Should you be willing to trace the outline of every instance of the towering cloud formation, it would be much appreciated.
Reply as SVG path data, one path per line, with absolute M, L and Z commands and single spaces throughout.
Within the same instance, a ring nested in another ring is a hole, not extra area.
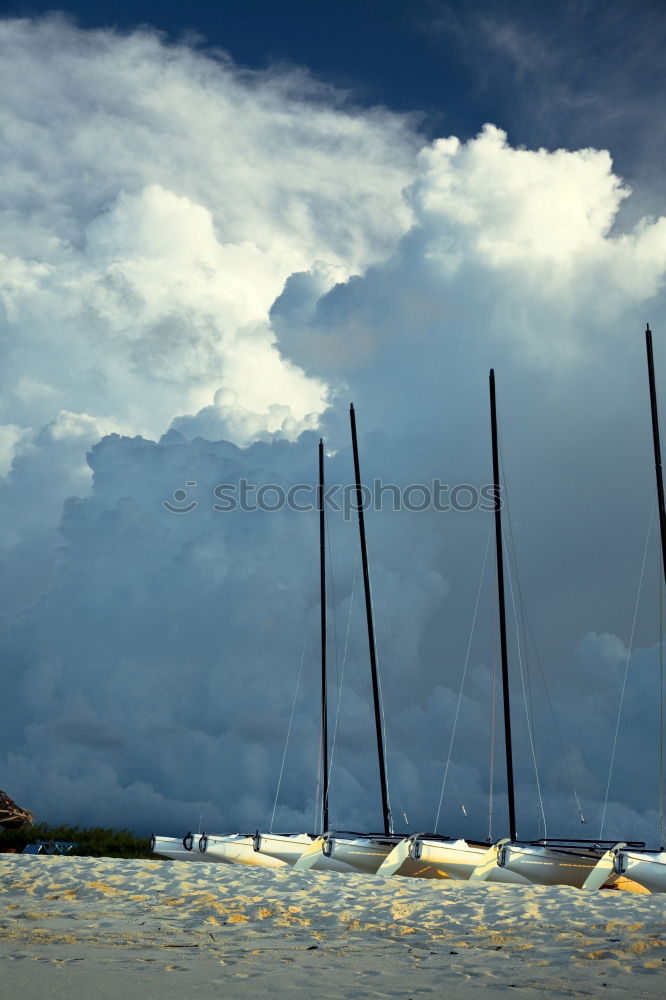
M 315 476 L 317 433 L 326 436 L 331 484 L 351 481 L 345 403 L 358 403 L 365 478 L 396 486 L 368 519 L 394 810 L 411 827 L 432 828 L 454 719 L 459 718 L 442 815 L 449 831 L 485 836 L 493 687 L 492 598 L 488 565 L 475 633 L 470 632 L 490 523 L 487 511 L 391 510 L 392 498 L 411 484 L 465 486 L 470 497 L 489 480 L 486 369 L 498 369 L 511 546 L 519 571 L 512 655 L 515 699 L 535 716 L 531 743 L 522 707 L 515 723 L 522 833 L 543 829 L 531 762 L 538 757 L 546 816 L 566 814 L 569 833 L 578 819 L 573 782 L 590 821 L 600 820 L 653 487 L 640 334 L 646 317 L 664 312 L 666 219 L 645 218 L 632 232 L 614 232 L 620 206 L 630 195 L 606 152 L 514 149 L 493 125 L 465 144 L 452 137 L 424 146 L 407 121 L 384 112 L 359 112 L 300 72 L 247 73 L 219 55 L 166 44 L 151 33 L 82 32 L 57 19 L 0 24 L 7 168 L 2 177 L 2 492 L 7 512 L 0 535 L 4 559 L 2 655 L 13 684 L 5 702 L 0 784 L 47 818 L 181 828 L 205 818 L 206 826 L 254 828 L 269 821 L 301 657 L 304 665 L 276 819 L 280 826 L 312 826 L 316 769 L 317 521 L 312 510 L 220 510 L 220 496 L 238 496 L 239 483 L 272 485 L 264 507 Z M 340 689 L 332 794 L 334 822 L 348 826 L 378 823 L 354 523 L 331 509 L 333 687 Z M 656 792 L 637 760 L 657 753 L 655 620 L 639 615 L 635 639 L 647 649 L 633 658 L 608 821 L 610 835 L 652 835 Z M 658 569 L 655 544 L 643 587 L 656 592 Z M 630 750 L 628 718 L 642 733 Z M 460 706 L 457 698 L 469 645 L 469 661 Z M 492 833 L 504 833 L 500 805 Z
M 266 322 L 268 309 L 290 272 L 324 261 L 331 274 L 343 278 L 383 257 L 409 224 L 409 211 L 401 201 L 414 141 L 400 119 L 381 113 L 363 118 L 333 104 L 305 74 L 254 75 L 185 47 L 169 47 L 147 31 L 123 37 L 104 32 L 80 32 L 57 20 L 2 22 L 5 165 L 0 193 L 3 214 L 2 285 L 5 325 L 14 348 L 3 371 L 5 404 L 21 423 L 49 419 L 58 407 L 73 410 L 73 402 L 94 416 L 112 417 L 120 428 L 156 434 L 177 413 L 212 402 L 213 393 L 223 386 L 249 414 L 259 414 L 269 430 L 280 429 L 266 414 L 272 404 L 289 404 L 293 435 L 324 407 L 325 391 L 280 360 Z

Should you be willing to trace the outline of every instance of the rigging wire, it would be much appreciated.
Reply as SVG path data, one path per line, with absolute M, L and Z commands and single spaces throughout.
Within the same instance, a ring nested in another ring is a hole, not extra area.
M 529 741 L 533 763 L 541 820 L 545 837 L 547 833 L 547 827 L 538 769 L 534 737 L 534 716 L 531 685 L 528 668 L 527 653 L 527 645 L 525 639 L 525 611 L 519 581 L 515 542 L 513 532 L 506 473 L 504 472 L 504 486 L 505 502 L 511 547 L 511 551 L 504 540 L 504 551 L 507 561 L 507 573 L 516 629 L 516 645 Z M 521 611 L 521 617 L 523 632 L 523 650 L 521 654 L 520 628 L 513 581 L 515 577 Z M 498 442 L 501 466 L 505 470 L 505 465 L 501 437 L 501 428 L 498 427 Z M 525 679 L 525 672 L 528 676 L 527 686 Z M 525 658 L 525 669 L 523 665 L 523 654 Z
M 352 649 L 351 661 L 355 669 L 355 677 L 358 683 L 369 714 L 372 717 L 372 710 L 371 706 L 373 698 L 371 688 L 365 673 L 360 670 L 359 662 L 356 655 Z M 345 650 L 345 655 L 348 648 L 353 601 L 353 597 L 360 560 L 360 555 L 358 549 L 356 551 L 354 572 L 352 588 L 352 594 L 350 598 L 350 612 L 348 622 Z
M 329 766 L 329 771 L 332 779 L 333 767 L 340 714 L 342 691 L 349 644 L 351 622 L 359 563 L 359 558 L 357 552 L 355 564 L 349 603 L 349 610 L 340 678 L 336 710 L 335 722 L 333 732 Z
M 453 774 L 452 772 L 451 778 L 457 798 L 459 802 L 460 808 L 463 815 L 467 818 L 468 814 L 458 786 Z
M 552 718 L 555 731 L 567 772 L 579 820 L 582 824 L 586 822 L 582 809 L 565 746 L 552 701 L 547 681 L 530 621 L 525 611 L 525 620 L 537 665 L 546 697 L 547 704 Z M 516 581 L 519 599 L 522 603 L 522 596 L 518 577 Z
M 335 678 L 336 688 L 339 693 L 340 688 L 338 655 L 337 626 L 336 606 L 334 576 L 333 565 L 333 552 L 330 539 L 330 531 L 329 518 L 325 519 L 326 538 L 328 547 L 326 564 L 328 571 L 328 580 L 330 588 L 331 596 L 330 606 L 332 611 L 333 627 L 333 648 L 335 668 Z
M 381 720 L 383 735 L 383 752 L 384 766 L 386 781 L 386 790 L 387 806 L 389 822 L 389 832 L 393 833 L 392 813 L 390 804 L 389 785 L 388 752 L 388 743 L 383 694 L 381 684 L 381 675 L 379 659 L 376 646 L 376 638 L 375 640 L 375 657 L 377 682 Z M 372 590 L 372 583 L 370 579 L 369 583 L 370 599 L 370 607 L 373 620 L 375 620 L 374 605 L 374 600 Z
M 441 811 L 445 787 L 449 770 L 455 736 L 461 705 L 463 689 L 470 658 L 471 646 L 475 628 L 481 592 L 484 579 L 492 531 L 492 527 L 489 531 L 485 549 L 479 585 L 477 591 L 470 633 L 468 641 L 461 681 L 448 752 L 440 794 L 434 828 L 434 832 L 437 832 Z
M 313 801 L 313 825 L 312 829 L 316 831 L 323 826 L 323 808 L 320 814 L 320 800 L 321 796 L 320 792 L 322 779 L 323 763 L 323 756 L 322 752 L 323 748 L 322 740 L 320 739 L 318 746 L 315 791 Z
M 489 773 L 488 800 L 488 843 L 493 843 L 492 828 L 494 800 L 493 796 L 496 719 L 496 708 L 497 698 L 496 693 L 497 665 L 496 605 L 493 601 L 492 644 L 492 684 L 491 707 L 491 723 Z
M 269 832 L 273 832 L 273 826 L 281 784 L 293 721 L 303 667 L 304 663 L 308 640 L 310 621 L 310 616 L 308 616 L 303 647 L 302 652 L 292 707 L 281 765 L 270 824 Z M 315 803 L 319 796 L 315 795 Z
M 604 827 L 613 769 L 623 705 L 628 675 L 628 669 L 632 651 L 640 597 L 645 570 L 646 562 L 656 503 L 656 492 L 652 504 L 639 581 L 635 607 L 622 684 L 618 713 L 613 742 L 607 783 L 600 828 L 599 839 L 603 836 Z
M 333 551 L 330 539 L 330 529 L 329 518 L 325 518 L 325 525 L 327 548 L 326 567 L 328 571 L 328 580 L 331 596 L 330 604 L 332 613 L 333 633 L 333 655 L 335 670 L 335 681 L 337 704 L 336 724 L 339 711 L 339 704 L 341 688 L 341 682 L 338 656 L 337 623 L 335 589 L 333 565 Z M 322 828 L 323 826 L 323 811 L 328 809 L 330 796 L 330 785 L 332 777 L 332 751 L 329 764 L 328 786 L 326 792 L 326 801 L 322 803 Z M 322 745 L 322 755 L 324 749 Z
M 505 476 L 504 488 L 508 527 L 516 586 L 521 614 L 525 655 L 527 664 L 528 645 L 526 631 L 529 635 L 551 717 L 553 722 L 555 732 L 566 768 L 579 821 L 585 823 L 585 819 L 571 769 L 567 752 L 555 712 L 545 672 L 541 660 L 537 644 L 527 612 L 519 576 L 517 556 L 509 498 L 508 488 Z M 531 672 L 527 670 L 531 717 L 533 723 L 534 715 L 532 697 Z M 502 449 L 500 427 L 499 432 L 499 447 L 502 464 L 504 467 L 504 459 Z
M 552 718 L 555 731 L 558 740 L 570 783 L 572 792 L 574 799 L 579 820 L 582 824 L 586 822 L 576 787 L 574 782 L 573 775 L 564 743 L 553 705 L 546 677 L 539 654 L 536 642 L 529 619 L 526 616 L 526 623 L 540 675 L 543 685 L 549 710 Z M 520 589 L 518 585 L 519 598 L 520 600 Z
M 530 715 L 523 665 L 523 658 L 521 654 L 521 645 L 517 610 L 512 579 L 512 572 L 507 573 L 516 629 L 516 647 L 524 701 L 528 734 L 534 769 L 540 811 L 543 824 L 544 838 L 547 834 L 547 827 L 540 782 L 533 733 L 533 720 Z M 507 551 L 507 561 L 510 565 Z

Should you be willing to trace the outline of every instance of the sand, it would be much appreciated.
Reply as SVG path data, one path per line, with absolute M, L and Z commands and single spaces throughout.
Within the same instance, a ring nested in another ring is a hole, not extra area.
M 177 997 L 280 998 L 414 998 L 430 995 L 458 998 L 512 996 L 662 998 L 666 993 L 666 896 L 556 888 L 423 881 L 339 873 L 305 873 L 157 860 L 144 861 L 0 855 L 0 979 L 3 994 L 38 1000 L 100 1000 L 136 997 L 159 1000 Z

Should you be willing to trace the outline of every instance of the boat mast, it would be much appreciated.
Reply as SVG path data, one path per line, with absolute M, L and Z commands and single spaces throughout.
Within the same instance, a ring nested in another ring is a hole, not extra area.
M 662 554 L 662 570 L 666 580 L 666 509 L 664 499 L 664 491 L 657 403 L 651 330 L 648 323 L 645 328 L 650 395 L 654 452 L 658 499 L 660 530 Z M 664 774 L 663 755 L 660 751 L 659 770 L 659 807 L 660 837 L 662 845 L 664 844 Z M 660 699 L 660 738 L 663 743 L 663 695 Z M 664 639 L 660 634 L 660 650 Z
M 652 333 L 648 325 L 645 332 L 646 340 L 650 396 L 655 464 L 662 552 L 662 568 L 666 578 L 666 508 L 664 500 L 664 491 L 657 402 L 655 380 L 652 340 Z
M 365 601 L 370 658 L 377 745 L 384 828 L 385 835 L 392 833 L 392 826 L 387 787 L 379 689 L 370 584 L 365 533 L 360 471 L 354 405 L 350 405 L 350 417 L 355 477 L 355 490 L 358 515 L 365 596 Z
M 327 684 L 326 639 L 327 634 L 326 605 L 325 557 L 325 521 L 324 498 L 324 450 L 323 439 L 319 441 L 319 479 L 317 503 L 319 514 L 320 554 L 320 597 L 321 619 L 321 732 L 322 754 L 322 834 L 328 830 L 328 745 L 327 722 Z
M 507 781 L 510 838 L 513 842 L 517 840 L 515 813 L 510 711 L 507 641 L 506 632 L 503 558 L 501 516 L 501 496 L 496 406 L 494 368 L 489 374 L 493 471 L 495 510 L 495 532 L 500 634 L 503 698 Z

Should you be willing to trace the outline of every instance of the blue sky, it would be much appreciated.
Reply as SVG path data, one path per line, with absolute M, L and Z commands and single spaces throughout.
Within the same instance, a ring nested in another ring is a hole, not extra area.
M 513 143 L 552 146 L 580 143 L 585 129 L 585 140 L 595 145 L 612 146 L 625 163 L 637 163 L 652 130 L 661 135 L 664 92 L 663 47 L 666 20 L 660 0 L 549 3 L 542 0 L 487 0 L 480 2 L 425 0 L 341 0 L 334 4 L 296 0 L 273 4 L 259 0 L 196 0 L 187 4 L 155 2 L 124 3 L 99 0 L 94 3 L 66 3 L 54 5 L 33 2 L 1 3 L 4 16 L 34 16 L 56 9 L 66 11 L 84 28 L 111 27 L 126 31 L 143 24 L 154 26 L 176 42 L 191 32 L 202 46 L 220 46 L 242 65 L 260 69 L 284 61 L 308 68 L 320 79 L 351 92 L 352 99 L 365 106 L 383 104 L 394 110 L 415 113 L 428 137 L 451 133 L 467 139 L 487 121 L 501 122 Z
M 64 19 L 38 3 L 0 6 L 3 171 L 0 180 L 0 491 L 7 514 L 0 531 L 2 654 L 15 683 L 6 702 L 0 747 L 0 787 L 45 818 L 180 831 L 206 812 L 209 826 L 257 828 L 269 817 L 305 633 L 309 662 L 316 661 L 316 522 L 290 512 L 221 516 L 213 507 L 215 486 L 245 478 L 282 487 L 313 480 L 318 436 L 330 447 L 330 482 L 349 482 L 348 402 L 356 403 L 367 478 L 405 486 L 439 480 L 481 488 L 488 479 L 487 372 L 497 369 L 513 545 L 534 644 L 512 632 L 520 816 L 525 834 L 540 831 L 526 709 L 532 702 L 549 812 L 579 830 L 572 775 L 592 826 L 601 814 L 629 644 L 633 651 L 608 818 L 610 836 L 651 838 L 657 826 L 655 781 L 641 764 L 658 746 L 658 544 L 645 540 L 654 489 L 642 338 L 646 321 L 653 323 L 660 390 L 666 392 L 664 329 L 666 254 L 663 43 L 666 25 L 661 3 L 364 3 L 70 4 Z M 395 809 L 421 828 L 431 827 L 463 673 L 465 678 L 453 773 L 471 819 L 465 822 L 455 795 L 444 799 L 449 831 L 485 837 L 488 733 L 492 714 L 493 598 L 487 575 L 478 631 L 469 635 L 489 525 L 484 513 L 430 511 L 378 511 L 368 522 Z M 354 581 L 356 536 L 343 518 L 330 517 L 338 638 L 351 629 L 334 790 L 340 825 L 376 825 L 362 614 Z M 311 826 L 316 748 L 316 685 L 308 674 L 278 815 L 281 827 Z M 163 507 L 185 485 L 197 507 L 182 517 Z M 648 554 L 634 630 L 634 611 L 644 550 Z M 342 673 L 343 646 L 330 650 Z

